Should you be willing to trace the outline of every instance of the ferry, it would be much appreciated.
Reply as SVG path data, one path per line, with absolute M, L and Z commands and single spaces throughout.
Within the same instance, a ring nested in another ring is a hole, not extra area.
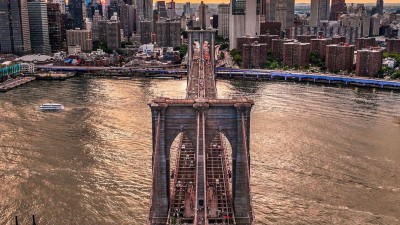
M 46 111 L 55 111 L 64 110 L 64 106 L 62 104 L 54 103 L 46 103 L 39 106 L 40 111 L 41 110 Z

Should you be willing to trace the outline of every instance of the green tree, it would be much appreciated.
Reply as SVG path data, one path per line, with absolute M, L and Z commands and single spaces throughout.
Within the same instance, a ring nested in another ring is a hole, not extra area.
M 180 46 L 177 50 L 179 51 L 180 55 L 181 59 L 182 58 L 187 54 L 188 50 L 188 45 L 186 44 L 184 44 Z
M 310 55 L 310 61 L 311 65 L 316 66 L 317 66 L 321 67 L 322 65 L 322 61 L 318 52 L 311 52 Z
M 394 72 L 391 76 L 391 79 L 400 79 L 400 71 L 398 71 Z
M 109 49 L 106 43 L 105 43 L 98 41 L 93 41 L 93 50 L 96 51 L 97 49 L 101 49 L 105 52 L 109 54 L 111 54 L 112 53 L 112 49 Z
M 400 54 L 398 53 L 390 53 L 384 52 L 383 55 L 384 58 L 392 58 L 396 60 L 395 67 L 399 66 L 400 62 Z
M 233 60 L 236 64 L 241 65 L 241 64 L 243 60 L 242 61 L 242 56 L 239 54 L 237 54 L 233 56 Z
M 224 50 L 229 48 L 229 43 L 222 43 L 220 46 L 220 50 Z
M 128 41 L 124 41 L 122 42 L 121 43 L 121 48 L 125 48 L 127 44 L 128 45 L 132 45 L 132 42 Z
M 235 48 L 231 50 L 230 53 L 232 56 L 239 54 L 241 53 Z

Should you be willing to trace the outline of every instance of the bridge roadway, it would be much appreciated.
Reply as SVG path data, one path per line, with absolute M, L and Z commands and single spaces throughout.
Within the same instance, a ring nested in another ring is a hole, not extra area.
M 160 98 L 149 101 L 153 117 L 153 175 L 152 206 L 150 210 L 150 225 L 170 224 L 217 225 L 229 224 L 250 225 L 252 221 L 252 212 L 250 200 L 248 139 L 249 121 L 250 109 L 254 103 L 246 98 L 238 99 L 218 99 L 215 82 L 214 65 L 210 52 L 214 45 L 207 43 L 200 34 L 200 40 L 193 42 L 189 49 L 191 58 L 189 66 L 189 72 L 186 99 L 176 99 Z M 176 158 L 171 160 L 175 161 L 175 167 L 170 171 L 168 161 L 164 161 L 169 155 L 170 140 L 175 139 L 173 133 L 178 132 L 179 141 Z M 234 150 L 228 151 L 225 142 L 227 138 L 222 134 L 221 129 L 231 134 L 229 142 L 235 145 Z M 234 200 L 233 190 L 236 186 L 236 212 L 233 206 Z M 239 223 L 235 218 L 237 211 L 239 215 Z M 236 174 L 236 185 L 233 184 L 234 174 Z M 166 206 L 168 209 L 167 214 L 163 214 Z M 167 178 L 163 177 L 165 173 L 169 174 Z M 165 189 L 169 189 L 166 197 Z

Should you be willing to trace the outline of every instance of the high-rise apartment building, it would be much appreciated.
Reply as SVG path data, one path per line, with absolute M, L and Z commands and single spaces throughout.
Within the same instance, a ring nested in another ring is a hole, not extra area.
M 90 30 L 81 30 L 78 28 L 74 29 L 76 30 L 67 30 L 67 45 L 70 46 L 74 46 L 78 45 L 80 46 L 82 51 L 88 52 L 92 51 L 93 46 L 92 45 L 92 31 Z
M 49 40 L 49 34 L 47 13 L 47 9 L 46 2 L 36 1 L 32 1 L 27 3 L 28 8 L 29 22 L 30 35 L 31 43 L 31 49 L 33 53 L 43 54 L 47 54 L 51 52 Z
M 265 62 L 265 57 L 267 49 L 267 44 L 263 43 L 263 44 L 256 41 L 255 42 L 243 45 L 243 68 L 248 69 L 260 68 L 264 66 Z
M 179 20 L 166 20 L 162 19 L 158 21 L 157 20 L 155 29 L 156 35 L 156 41 L 158 46 L 163 47 L 179 47 L 181 43 L 180 40 L 181 40 L 180 35 L 181 37 L 181 24 Z
M 326 48 L 326 66 L 329 72 L 334 72 L 346 71 L 348 72 L 352 71 L 353 66 L 354 54 L 355 46 L 341 43 L 342 44 L 335 44 L 327 45 Z
M 237 38 L 242 37 L 247 35 L 255 37 L 259 34 L 259 24 L 260 15 L 259 17 L 260 9 L 260 0 L 231 0 L 230 7 L 231 7 L 230 14 L 229 35 L 230 45 L 230 49 L 237 48 Z
M 320 22 L 323 21 L 325 21 L 329 19 L 329 5 L 330 1 L 328 0 L 311 0 L 311 7 L 310 22 L 310 26 L 312 27 L 316 27 L 320 26 Z
M 290 67 L 297 67 L 304 68 L 304 67 L 309 65 L 310 45 L 310 43 L 290 42 L 283 44 L 283 64 Z
M 117 13 L 114 13 L 111 17 L 109 21 L 107 21 L 107 26 L 106 24 L 107 30 L 106 28 L 107 38 L 107 44 L 108 48 L 113 49 L 111 50 L 116 50 L 121 47 L 121 31 L 120 33 L 121 27 L 121 23 L 118 19 Z
M 95 10 L 95 12 L 93 16 L 92 23 L 92 37 L 93 41 L 99 41 L 100 39 L 99 34 L 100 30 L 99 21 L 101 21 L 103 19 L 101 15 L 100 14 L 99 10 Z
M 283 59 L 283 47 L 284 43 L 294 42 L 297 40 L 291 39 L 273 39 L 272 42 L 272 54 L 274 59 L 278 61 L 282 61 Z
M 140 21 L 140 40 L 142 44 L 147 44 L 152 43 L 152 22 L 149 20 L 144 20 Z
M 228 38 L 229 36 L 229 25 L 230 9 L 230 5 L 228 4 L 221 4 L 219 5 L 218 6 L 218 35 L 224 37 L 224 38 Z
M 68 5 L 68 10 L 70 14 L 73 19 L 73 27 L 76 28 L 83 28 L 83 23 L 84 19 L 83 15 L 84 5 L 85 4 L 83 0 L 69 0 Z
M 62 50 L 63 49 L 62 28 L 62 17 L 60 8 L 58 3 L 47 3 L 47 13 L 48 21 L 49 41 L 51 49 L 51 52 L 57 52 Z
M 0 1 L 0 53 L 13 53 L 21 55 L 31 52 L 31 46 L 29 26 L 29 20 L 27 4 L 26 0 L 9 0 L 7 1 Z
M 321 38 L 319 39 L 311 39 L 310 46 L 310 52 L 313 52 L 318 53 L 319 57 L 322 61 L 324 61 L 326 56 L 326 46 L 334 43 L 332 39 L 325 38 Z
M 347 12 L 347 8 L 346 5 L 345 0 L 332 0 L 330 16 L 330 20 L 338 20 L 339 15 Z
M 382 66 L 383 56 L 381 49 L 363 49 L 357 51 L 356 62 L 356 76 L 376 77 L 378 73 Z

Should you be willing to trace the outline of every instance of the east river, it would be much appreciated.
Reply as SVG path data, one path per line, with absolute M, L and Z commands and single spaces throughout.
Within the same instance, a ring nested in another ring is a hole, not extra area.
M 14 225 L 14 216 L 19 216 L 20 224 L 31 224 L 31 215 L 35 214 L 39 225 L 64 225 L 147 224 L 151 179 L 151 119 L 147 100 L 155 96 L 182 98 L 185 94 L 186 80 L 150 80 L 146 79 L 124 80 L 74 78 L 63 82 L 36 81 L 0 95 L 0 224 Z M 344 87 L 274 82 L 230 81 L 218 81 L 219 97 L 248 96 L 257 104 L 253 107 L 251 125 L 251 184 L 256 224 L 370 224 L 399 225 L 400 219 L 400 92 Z M 47 102 L 57 102 L 65 105 L 66 110 L 59 113 L 48 113 L 39 111 L 38 106 Z

